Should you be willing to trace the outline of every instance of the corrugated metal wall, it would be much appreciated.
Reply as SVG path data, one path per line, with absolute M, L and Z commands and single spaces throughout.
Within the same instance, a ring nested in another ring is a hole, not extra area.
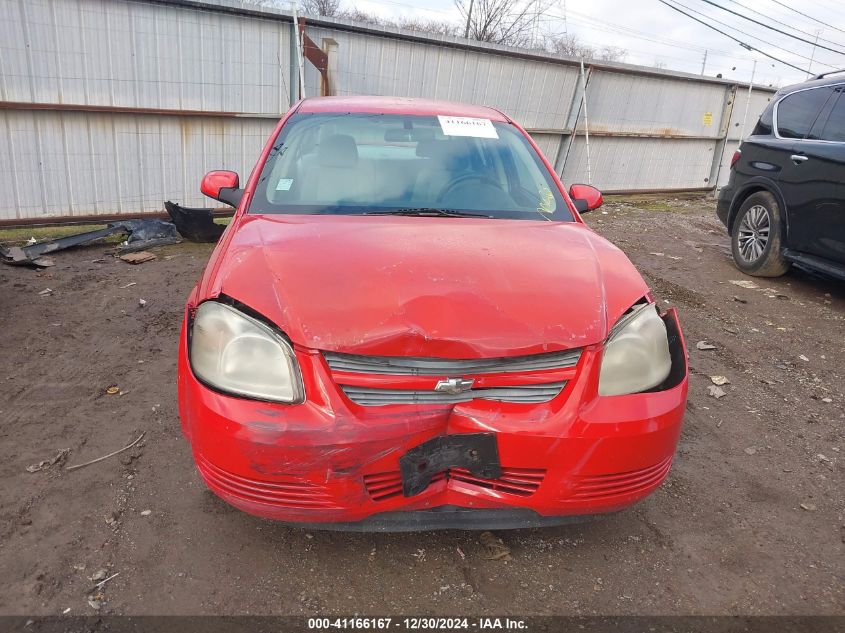
M 193 207 L 209 204 L 197 190 L 202 173 L 213 168 L 235 169 L 245 178 L 278 117 L 290 106 L 293 22 L 285 11 L 253 8 L 231 0 L 204 2 L 104 0 L 0 0 L 0 185 L 7 194 L 0 202 L 0 222 L 54 217 L 159 211 L 167 198 Z M 324 21 L 308 24 L 307 33 L 318 45 L 332 48 L 332 80 L 337 94 L 367 94 L 429 97 L 490 105 L 505 111 L 528 129 L 567 183 L 588 180 L 579 66 L 575 62 L 447 37 L 433 37 Z M 592 183 L 607 190 L 702 188 L 727 178 L 727 169 L 718 169 L 735 148 L 744 111 L 746 89 L 710 79 L 619 65 L 588 68 L 587 94 Z M 770 96 L 770 92 L 755 89 L 748 112 L 749 130 Z M 306 61 L 306 94 L 320 94 L 320 74 Z

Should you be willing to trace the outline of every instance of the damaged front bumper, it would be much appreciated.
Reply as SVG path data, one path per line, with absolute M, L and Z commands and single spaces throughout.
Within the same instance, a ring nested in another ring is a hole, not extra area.
M 622 509 L 646 497 L 662 483 L 670 468 L 681 430 L 687 394 L 686 352 L 675 311 L 665 313 L 673 361 L 672 374 L 656 391 L 607 398 L 597 395 L 602 345 L 584 347 L 572 378 L 556 397 L 542 404 L 521 404 L 478 399 L 448 406 L 433 404 L 362 406 L 351 401 L 336 383 L 321 351 L 294 348 L 305 380 L 306 402 L 295 405 L 266 403 L 222 395 L 199 383 L 192 373 L 187 359 L 187 318 L 183 326 L 179 362 L 180 417 L 200 473 L 211 490 L 237 508 L 259 516 L 299 524 L 318 524 L 327 528 L 384 531 L 453 528 L 499 529 L 557 524 Z

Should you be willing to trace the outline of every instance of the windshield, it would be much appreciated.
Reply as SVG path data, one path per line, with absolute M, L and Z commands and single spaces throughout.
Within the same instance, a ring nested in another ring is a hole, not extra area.
M 458 215 L 566 221 L 573 219 L 547 169 L 523 135 L 511 124 L 472 118 L 354 113 L 296 114 L 284 125 L 263 168 L 249 213 L 326 214 L 399 213 L 413 215 Z

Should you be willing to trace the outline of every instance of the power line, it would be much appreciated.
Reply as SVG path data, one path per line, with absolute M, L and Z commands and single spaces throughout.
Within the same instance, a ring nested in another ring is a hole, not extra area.
M 690 7 L 676 0 L 672 0 L 677 5 L 688 11 L 695 13 L 716 23 L 726 27 L 749 38 L 755 39 L 763 43 L 792 55 L 808 61 L 813 61 L 811 58 L 764 39 L 757 35 L 749 33 Z M 818 62 L 830 68 L 837 68 L 834 65 Z
M 756 51 L 782 64 L 790 67 L 803 73 L 807 74 L 806 70 L 776 57 L 749 44 L 748 44 L 708 23 L 686 12 L 665 0 L 657 0 L 668 7 L 709 28 L 718 32 L 736 42 L 748 50 Z
M 840 0 L 810 0 L 811 5 L 813 3 L 820 5 L 820 10 L 825 12 L 826 19 L 834 19 L 835 15 L 839 17 L 835 19 L 839 19 L 845 16 L 841 11 L 842 7 Z M 832 5 L 828 2 L 833 2 L 833 7 Z M 806 4 L 804 1 L 802 4 Z
M 818 40 L 827 42 L 831 44 L 838 45 L 838 43 L 828 39 L 819 37 L 817 33 L 812 33 L 808 32 L 786 23 L 741 3 L 737 0 L 728 0 L 731 2 L 741 7 L 746 10 L 771 20 L 771 21 L 781 25 L 789 27 L 798 32 L 813 37 L 818 37 L 818 39 Z
M 845 52 L 825 46 L 803 38 L 799 36 L 791 34 L 776 27 L 766 24 L 755 19 L 721 5 L 711 0 L 701 0 L 705 3 L 737 16 L 763 27 L 794 39 L 838 54 L 845 55 Z
M 845 33 L 845 30 L 841 29 L 837 27 L 827 23 L 819 20 L 809 15 L 791 7 L 784 3 L 779 0 L 771 0 L 772 2 L 811 20 L 829 28 Z
M 730 57 L 736 53 L 707 47 L 703 46 L 693 45 L 689 43 L 657 36 L 602 20 L 595 19 L 588 15 L 579 13 L 571 10 L 568 13 L 576 16 L 575 22 L 581 21 L 587 26 L 593 29 L 619 33 L 627 35 L 655 43 L 682 48 L 699 52 L 710 51 L 711 54 L 719 53 L 726 57 L 738 60 L 752 59 L 747 57 Z
M 735 53 L 724 52 L 714 48 L 685 44 L 678 41 L 665 38 L 650 37 L 645 33 L 608 22 L 595 20 L 589 16 L 572 11 L 567 11 L 567 21 L 580 27 L 589 32 L 596 31 L 622 35 L 662 46 L 674 48 L 680 48 L 701 53 L 707 53 L 712 56 L 742 62 L 749 62 L 755 59 L 749 56 L 739 56 Z M 647 58 L 651 57 L 656 60 L 668 60 L 673 67 L 684 66 L 686 72 L 693 72 L 692 68 L 698 69 L 701 61 L 657 52 L 653 50 L 645 50 L 625 45 L 623 48 L 634 57 Z M 562 15 L 547 11 L 539 18 L 541 22 L 554 22 L 564 19 Z M 599 50 L 603 46 L 588 38 L 582 42 L 584 46 Z M 634 63 L 648 66 L 650 62 L 644 61 L 635 61 Z

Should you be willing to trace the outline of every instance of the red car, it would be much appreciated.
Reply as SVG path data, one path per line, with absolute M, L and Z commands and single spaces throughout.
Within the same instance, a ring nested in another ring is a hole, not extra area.
M 305 99 L 292 108 L 269 139 L 244 189 L 234 172 L 212 171 L 202 180 L 202 193 L 238 208 L 187 302 L 179 350 L 178 380 L 181 423 L 204 481 L 222 499 L 249 513 L 296 524 L 360 530 L 529 527 L 556 524 L 623 509 L 657 489 L 669 471 L 681 429 L 687 393 L 686 351 L 675 310 L 660 310 L 640 275 L 622 252 L 588 228 L 578 215 L 603 203 L 598 190 L 576 184 L 567 192 L 529 135 L 507 116 L 492 108 L 406 98 L 344 97 Z

